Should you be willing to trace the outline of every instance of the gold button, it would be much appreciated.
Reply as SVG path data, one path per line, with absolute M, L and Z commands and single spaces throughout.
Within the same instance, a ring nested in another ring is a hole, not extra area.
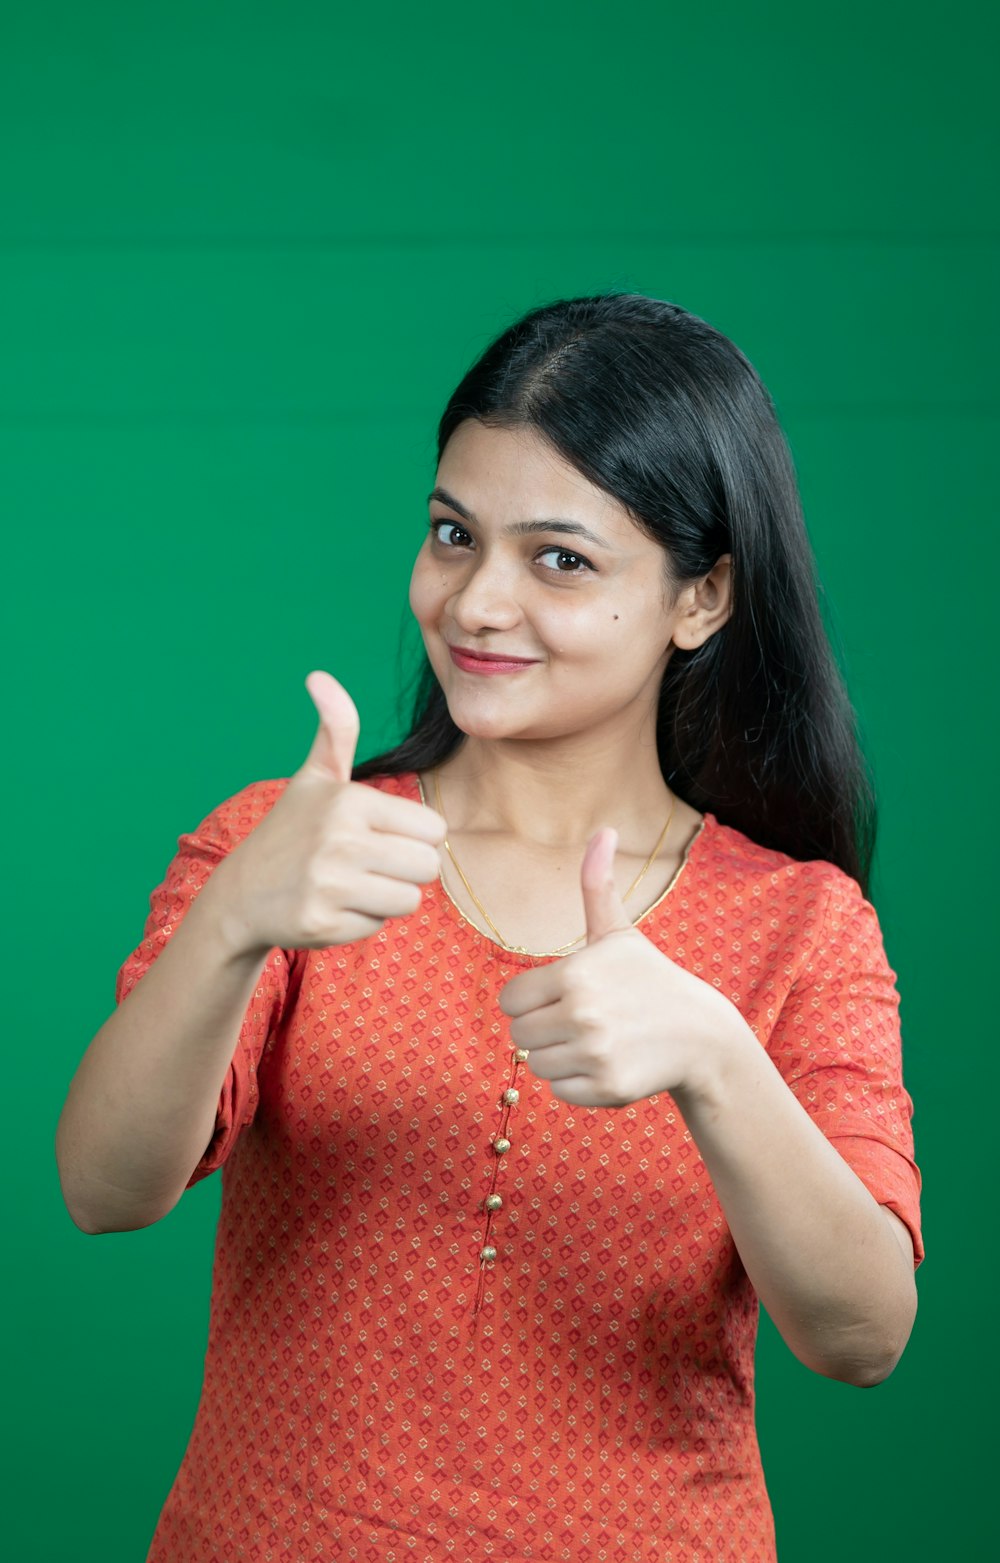
M 522 1063 L 527 1061 L 529 1054 L 528 1050 L 521 1048 L 515 1048 L 513 1051 L 513 1055 L 516 1061 Z
M 482 1249 L 480 1257 L 482 1262 L 491 1262 L 496 1260 L 497 1256 L 497 1249 L 492 1246 L 487 1246 Z
M 516 1105 L 519 1100 L 519 1091 L 515 1088 L 509 1088 L 504 1091 L 502 1100 L 505 1105 Z
M 493 1147 L 497 1155 L 504 1155 L 511 1147 L 511 1142 L 506 1138 L 502 1136 L 496 1139 L 493 1143 Z
M 502 1197 L 498 1194 L 492 1194 L 487 1196 L 484 1202 L 486 1210 L 492 1212 L 501 1209 L 503 1205 Z

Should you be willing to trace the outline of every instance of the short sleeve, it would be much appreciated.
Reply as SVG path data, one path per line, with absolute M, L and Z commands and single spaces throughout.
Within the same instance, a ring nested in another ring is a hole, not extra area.
M 856 881 L 838 869 L 830 868 L 829 895 L 812 944 L 797 973 L 766 1047 L 793 1093 L 879 1203 L 888 1207 L 906 1223 L 913 1239 L 916 1264 L 923 1258 L 919 1207 L 920 1175 L 914 1159 L 911 1100 L 903 1085 L 898 991 L 895 972 L 889 966 L 875 908 L 864 898 Z
M 193 831 L 178 838 L 178 849 L 161 884 L 152 892 L 143 940 L 121 965 L 116 984 L 116 1003 L 120 1005 L 160 955 L 216 867 L 230 851 L 242 841 L 275 804 L 287 781 L 256 782 L 220 805 Z M 292 953 L 275 949 L 269 953 L 243 1021 L 234 1055 L 221 1089 L 213 1138 L 187 1183 L 188 1188 L 223 1165 L 240 1133 L 252 1120 L 258 1103 L 257 1068 L 266 1043 L 279 1024 L 289 984 Z

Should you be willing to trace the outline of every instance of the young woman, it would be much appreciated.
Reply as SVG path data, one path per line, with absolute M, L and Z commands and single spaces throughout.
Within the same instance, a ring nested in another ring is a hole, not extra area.
M 119 1007 L 91 1043 L 71 1087 L 57 1139 L 61 1177 L 72 1218 L 87 1232 L 127 1230 L 162 1219 L 194 1181 L 224 1167 L 204 1389 L 189 1447 L 156 1529 L 150 1563 L 219 1559 L 586 1560 L 759 1563 L 774 1556 L 773 1529 L 754 1431 L 753 1363 L 758 1297 L 808 1368 L 865 1386 L 891 1373 L 912 1328 L 920 1229 L 908 1099 L 901 1080 L 898 997 L 867 888 L 875 814 L 849 706 L 825 637 L 790 460 L 769 399 L 751 366 L 724 336 L 678 307 L 639 295 L 564 300 L 531 313 L 494 342 L 457 388 L 441 420 L 438 467 L 409 597 L 428 654 L 409 736 L 394 750 L 356 766 L 358 716 L 347 692 L 327 673 L 309 675 L 320 728 L 305 765 L 289 780 L 252 784 L 181 839 L 139 946 L 119 973 Z

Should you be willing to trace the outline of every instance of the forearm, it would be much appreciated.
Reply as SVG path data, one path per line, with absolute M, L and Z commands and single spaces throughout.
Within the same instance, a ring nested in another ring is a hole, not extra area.
M 155 1223 L 176 1204 L 213 1134 L 218 1099 L 265 956 L 235 953 L 224 937 L 220 904 L 207 885 L 154 964 L 94 1037 L 75 1074 L 57 1127 L 56 1152 L 64 1198 L 76 1225 L 91 1233 L 130 1229 Z
M 911 1254 L 907 1256 L 885 1213 L 796 1099 L 745 1022 L 738 1016 L 731 1037 L 709 1054 L 715 1060 L 699 1084 L 677 1092 L 676 1099 L 709 1172 L 747 1274 L 787 1344 L 804 1363 L 817 1372 L 859 1384 L 876 1383 L 892 1370 L 909 1336 L 917 1304 Z

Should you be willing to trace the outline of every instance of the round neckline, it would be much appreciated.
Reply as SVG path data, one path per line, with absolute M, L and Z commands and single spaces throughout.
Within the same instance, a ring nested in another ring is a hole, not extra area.
M 444 882 L 440 865 L 438 875 L 429 887 L 439 895 L 456 916 L 460 923 L 500 958 L 519 964 L 530 965 L 541 961 L 560 958 L 552 952 L 521 952 L 508 949 L 472 922 L 454 899 Z M 676 887 L 688 864 L 697 845 L 716 822 L 713 815 L 706 811 L 702 816 L 701 822 L 689 840 L 677 868 L 663 891 L 631 924 L 636 928 L 658 909 Z M 400 776 L 409 781 L 411 794 L 427 806 L 427 801 L 419 771 L 414 771 Z

